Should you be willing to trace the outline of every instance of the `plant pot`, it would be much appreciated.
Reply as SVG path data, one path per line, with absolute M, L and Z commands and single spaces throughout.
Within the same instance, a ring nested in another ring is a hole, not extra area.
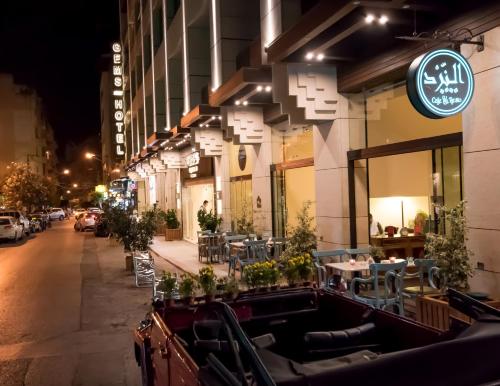
M 173 229 L 167 229 L 169 228 L 165 229 L 165 240 L 167 241 L 182 240 L 182 230 L 181 228 Z
M 166 225 L 156 225 L 155 232 L 155 236 L 161 236 L 165 234 L 167 227 L 166 229 Z
M 134 271 L 133 256 L 131 252 L 130 252 L 125 255 L 125 268 L 127 272 L 129 272 L 133 273 Z
M 186 297 L 182 298 L 182 301 L 184 305 L 189 306 L 193 304 L 194 304 L 194 297 L 192 296 L 188 296 L 190 297 Z
M 233 301 L 238 297 L 238 293 L 224 293 L 223 296 L 224 300 L 227 301 Z

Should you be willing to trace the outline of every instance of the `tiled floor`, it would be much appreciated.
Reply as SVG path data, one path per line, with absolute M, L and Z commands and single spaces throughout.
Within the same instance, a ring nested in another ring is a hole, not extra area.
M 199 269 L 208 265 L 205 263 L 200 263 L 198 259 L 198 245 L 183 240 L 181 241 L 165 241 L 164 237 L 160 236 L 156 236 L 153 241 L 153 243 L 150 247 L 155 259 L 163 259 L 167 261 L 175 267 L 178 273 L 186 272 L 193 274 L 198 274 Z M 219 277 L 225 277 L 228 273 L 228 263 L 221 264 L 213 263 L 213 267 L 215 274 Z

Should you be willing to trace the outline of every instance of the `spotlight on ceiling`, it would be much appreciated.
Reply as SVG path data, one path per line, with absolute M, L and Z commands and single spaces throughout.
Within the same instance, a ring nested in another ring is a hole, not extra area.
M 317 61 L 322 61 L 324 58 L 324 54 L 322 53 L 318 54 L 316 57 Z
M 365 18 L 365 22 L 368 24 L 370 24 L 375 20 L 375 16 L 372 14 L 367 14 Z
M 200 127 L 204 126 L 200 123 L 199 126 Z
M 248 101 L 245 100 L 245 102 L 244 100 L 242 104 L 245 106 L 249 105 L 248 104 Z
M 235 105 L 238 105 L 236 106 L 240 105 L 241 102 L 238 100 L 236 100 L 235 103 Z
M 259 84 L 256 88 L 257 93 L 258 92 L 261 92 L 263 89 L 264 88 L 260 85 Z
M 305 57 L 307 60 L 312 60 L 314 56 L 314 53 L 312 52 L 308 52 Z
M 272 89 L 273 88 L 269 85 L 268 84 L 265 88 L 266 93 L 267 92 L 270 92 Z
M 388 17 L 385 15 L 381 15 L 379 19 L 378 20 L 379 24 L 384 25 L 389 21 Z

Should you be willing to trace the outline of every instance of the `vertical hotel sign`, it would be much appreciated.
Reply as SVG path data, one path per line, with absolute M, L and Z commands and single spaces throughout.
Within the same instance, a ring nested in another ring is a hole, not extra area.
M 116 41 L 112 46 L 113 55 L 112 56 L 112 77 L 113 81 L 112 86 L 112 103 L 113 127 L 115 142 L 115 156 L 119 159 L 123 158 L 125 153 L 124 122 L 123 90 L 122 45 Z

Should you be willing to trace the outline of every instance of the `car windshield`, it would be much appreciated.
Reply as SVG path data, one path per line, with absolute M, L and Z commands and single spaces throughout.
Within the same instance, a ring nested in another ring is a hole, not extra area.
M 0 225 L 10 225 L 10 220 L 8 219 L 0 219 Z

